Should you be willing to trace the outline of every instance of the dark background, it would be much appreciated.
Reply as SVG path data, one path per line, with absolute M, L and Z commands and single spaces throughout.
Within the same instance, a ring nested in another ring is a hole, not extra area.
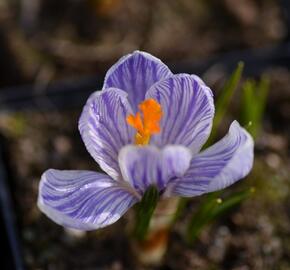
M 156 269 L 290 269 L 290 237 L 289 146 L 290 90 L 289 1 L 259 0 L 160 0 L 156 1 L 118 0 L 48 0 L 3 0 L 0 4 L 0 102 L 1 160 L 0 173 L 1 181 L 0 253 L 3 258 L 2 269 L 21 269 L 22 265 L 28 269 L 146 269 L 134 262 L 126 236 L 127 226 L 133 217 L 131 212 L 114 225 L 99 231 L 79 234 L 64 229 L 49 220 L 38 211 L 36 204 L 37 192 L 40 176 L 47 168 L 72 169 L 97 169 L 97 166 L 86 152 L 77 130 L 77 123 L 81 108 L 90 92 L 100 89 L 105 71 L 120 57 L 137 49 L 145 50 L 162 59 L 176 72 L 198 73 L 211 87 L 216 98 L 229 73 L 233 71 L 238 61 L 242 60 L 246 63 L 243 81 L 249 78 L 259 80 L 262 75 L 270 79 L 270 91 L 260 134 L 256 140 L 256 157 L 254 169 L 248 178 L 225 191 L 227 195 L 242 188 L 254 186 L 257 190 L 254 196 L 204 230 L 193 247 L 188 246 L 182 237 L 185 225 L 200 203 L 201 198 L 193 198 L 180 220 L 174 227 L 164 264 Z M 239 117 L 240 101 L 240 91 L 237 91 L 219 134 L 220 137 L 227 131 L 229 122 Z

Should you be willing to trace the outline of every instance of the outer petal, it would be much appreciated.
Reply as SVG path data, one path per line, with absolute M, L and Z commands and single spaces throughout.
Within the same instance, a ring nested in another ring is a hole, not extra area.
M 103 88 L 104 89 L 111 87 L 115 87 L 123 90 L 127 92 L 129 96 L 129 99 L 135 112 L 137 111 L 137 107 L 140 102 L 144 99 L 146 91 L 156 82 L 169 76 L 172 74 L 168 67 L 157 58 L 145 52 L 136 51 L 133 53 L 123 57 L 114 65 L 110 68 L 106 75 L 104 83 Z
M 118 163 L 118 151 L 125 145 L 131 143 L 134 135 L 133 130 L 129 128 L 126 122 L 126 118 L 129 113 L 133 113 L 127 99 L 127 94 L 123 91 L 113 88 L 111 88 L 104 91 L 93 93 L 86 103 L 79 121 L 79 129 L 83 140 L 88 151 L 104 171 L 108 173 L 112 178 L 117 179 L 120 175 Z
M 145 98 L 153 98 L 161 104 L 164 114 L 164 115 L 161 121 L 161 130 L 160 134 L 152 136 L 151 142 L 161 147 L 167 144 L 181 144 L 191 149 L 194 154 L 198 152 L 207 139 L 211 130 L 214 113 L 214 107 L 212 93 L 210 89 L 198 78 L 200 77 L 183 74 L 178 74 L 153 85 L 147 93 Z
M 247 131 L 240 126 L 235 120 L 231 125 L 229 132 L 224 138 L 209 148 L 194 157 L 191 162 L 190 167 L 185 176 L 172 182 L 168 185 L 167 196 L 173 195 L 184 196 L 194 196 L 222 189 L 234 183 L 248 174 L 252 167 L 253 163 L 253 153 L 254 143 L 252 138 Z
M 182 146 L 168 146 L 161 150 L 153 146 L 147 146 L 143 147 L 130 145 L 123 148 L 120 153 L 119 158 L 119 162 L 124 180 L 130 183 L 133 188 L 137 190 L 142 195 L 150 185 L 155 185 L 159 191 L 163 191 L 165 188 L 169 180 L 176 177 L 182 177 L 188 168 L 191 160 L 191 152 L 186 148 Z
M 130 189 L 123 186 L 118 182 L 106 175 L 89 171 L 63 171 L 51 169 L 43 173 L 39 187 L 38 206 L 47 216 L 57 223 L 64 226 L 82 230 L 91 230 L 103 227 L 113 223 L 119 219 L 130 207 L 138 201 L 138 197 Z

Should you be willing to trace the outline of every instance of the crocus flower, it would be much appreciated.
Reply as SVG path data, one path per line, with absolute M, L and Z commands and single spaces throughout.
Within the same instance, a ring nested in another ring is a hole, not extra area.
M 228 134 L 222 139 L 204 151 L 200 151 L 211 131 L 214 113 L 213 93 L 198 76 L 186 74 L 173 74 L 165 64 L 153 56 L 144 52 L 137 51 L 125 56 L 110 68 L 105 77 L 103 89 L 92 94 L 87 101 L 79 120 L 79 129 L 86 148 L 105 173 L 89 171 L 48 169 L 42 176 L 39 188 L 38 207 L 51 219 L 61 225 L 82 230 L 91 230 L 100 228 L 116 222 L 128 209 L 141 200 L 147 188 L 153 185 L 157 188 L 162 198 L 174 196 L 191 197 L 222 189 L 234 183 L 248 174 L 253 165 L 253 140 L 246 130 L 235 121 L 231 124 Z

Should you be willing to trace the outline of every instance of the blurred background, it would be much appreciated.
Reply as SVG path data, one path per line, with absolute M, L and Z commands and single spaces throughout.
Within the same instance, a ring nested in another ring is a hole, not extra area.
M 0 183 L 0 253 L 3 257 L 2 269 L 146 269 L 134 262 L 126 235 L 128 220 L 132 219 L 131 212 L 114 225 L 96 232 L 82 233 L 66 230 L 55 224 L 40 213 L 36 205 L 37 191 L 41 174 L 48 168 L 69 169 L 98 169 L 85 149 L 77 129 L 77 121 L 83 105 L 90 93 L 101 88 L 103 78 L 107 69 L 122 56 L 137 49 L 149 52 L 163 60 L 175 72 L 197 73 L 211 88 L 219 104 L 221 120 L 216 126 L 214 141 L 224 135 L 233 119 L 238 119 L 254 135 L 256 142 L 255 168 L 247 178 L 219 195 L 226 201 L 235 198 L 247 190 L 251 190 L 251 195 L 239 197 L 226 211 L 203 225 L 190 243 L 184 238 L 185 224 L 198 216 L 202 208 L 210 198 L 194 198 L 188 202 L 174 227 L 170 240 L 168 253 L 162 266 L 155 269 L 232 269 L 237 270 L 260 269 L 290 269 L 290 181 L 289 177 L 290 99 L 290 39 L 290 1 L 282 0 L 124 0 L 0 0 L 0 132 L 1 136 Z M 240 66 L 236 69 L 239 61 L 244 63 L 243 74 Z

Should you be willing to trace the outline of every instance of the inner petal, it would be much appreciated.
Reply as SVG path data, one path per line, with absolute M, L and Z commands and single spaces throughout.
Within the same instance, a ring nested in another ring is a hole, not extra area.
M 158 149 L 156 146 L 149 145 L 142 147 L 134 145 L 127 145 L 120 150 L 119 157 L 119 164 L 123 178 L 127 182 L 142 195 L 144 194 L 148 187 L 153 186 L 157 187 L 158 191 L 161 192 L 165 189 L 169 180 L 175 177 L 182 177 L 189 167 L 191 156 L 190 150 L 183 146 L 177 145 L 169 145 L 162 149 Z
M 210 134 L 214 112 L 214 108 L 213 99 L 211 91 L 201 80 L 194 76 L 183 74 L 178 74 L 154 84 L 148 91 L 146 94 L 146 98 L 152 98 L 158 101 L 162 107 L 163 111 L 163 116 L 160 125 L 162 132 L 151 139 L 151 143 L 159 147 L 163 147 L 168 144 L 176 144 L 183 145 L 191 149 L 194 154 L 198 153 Z

